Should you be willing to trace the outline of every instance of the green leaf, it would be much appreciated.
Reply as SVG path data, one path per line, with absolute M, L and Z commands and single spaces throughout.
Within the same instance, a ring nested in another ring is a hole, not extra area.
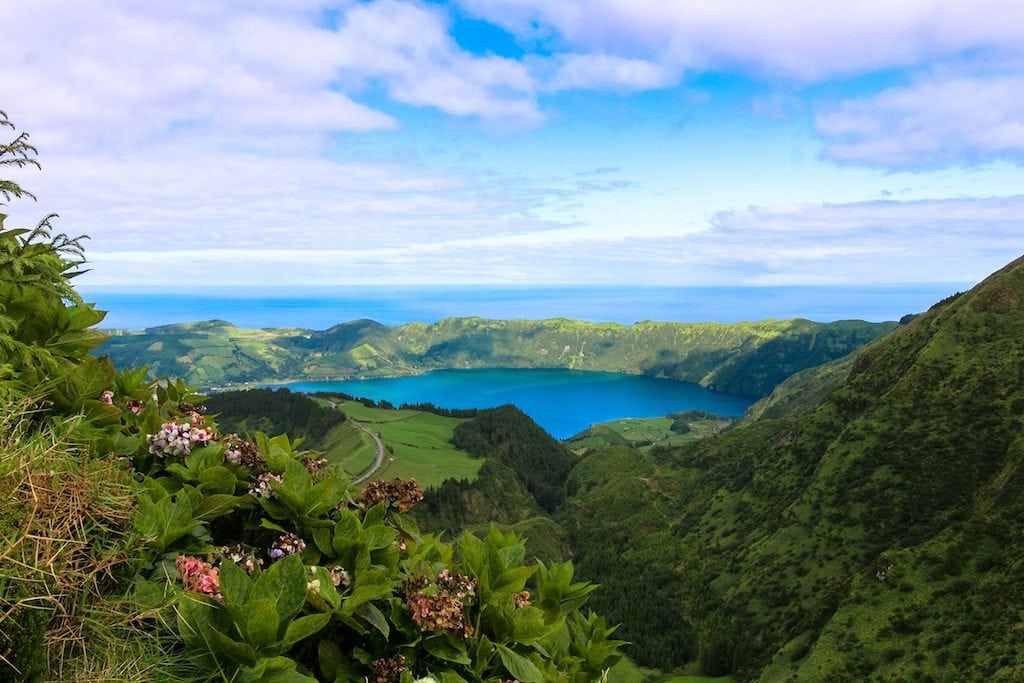
M 238 480 L 236 476 L 226 468 L 222 466 L 216 466 L 205 469 L 200 472 L 198 479 L 201 490 L 219 493 L 228 493 L 233 491 Z
M 423 646 L 430 654 L 439 659 L 468 666 L 473 663 L 468 654 L 465 642 L 446 632 L 439 634 L 435 634 L 423 640 Z
M 307 591 L 306 571 L 298 555 L 290 555 L 272 564 L 255 582 L 249 599 L 269 599 L 275 604 L 277 613 L 282 621 L 289 620 L 302 608 Z
M 522 683 L 545 683 L 542 673 L 533 662 L 504 645 L 498 644 L 497 647 L 500 659 L 508 672 L 516 679 Z
M 380 524 L 382 524 L 387 511 L 386 502 L 383 501 L 374 505 L 367 510 L 364 516 L 362 524 L 364 528 Z
M 342 611 L 347 614 L 353 614 L 357 607 L 373 600 L 381 598 L 390 597 L 392 593 L 390 581 L 389 583 L 374 584 L 357 587 L 352 593 L 342 604 Z
M 316 679 L 307 676 L 296 671 L 297 663 L 288 657 L 280 656 L 259 658 L 254 668 L 241 672 L 239 683 L 316 683 Z
M 347 482 L 343 479 L 335 477 L 330 477 L 314 485 L 310 491 L 304 495 L 304 514 L 311 517 L 316 517 L 325 514 L 334 508 L 344 499 L 348 486 Z
M 546 623 L 544 613 L 541 609 L 531 606 L 516 609 L 513 613 L 512 624 L 513 639 L 524 644 L 531 644 L 557 630 L 563 623 L 559 618 Z
M 521 566 L 519 567 L 514 567 L 503 572 L 492 580 L 491 589 L 494 593 L 518 593 L 524 590 L 526 582 L 537 570 L 537 566 Z
M 244 631 L 246 635 L 246 640 L 257 649 L 266 648 L 277 643 L 279 628 L 281 620 L 274 601 L 269 598 L 254 597 L 245 604 L 244 612 L 246 621 Z
M 323 678 L 329 681 L 335 680 L 338 669 L 350 663 L 344 656 L 340 648 L 333 641 L 326 639 L 321 639 L 318 644 L 317 651 L 319 668 Z
M 470 577 L 476 579 L 482 592 L 490 591 L 489 573 L 486 560 L 486 549 L 483 541 L 469 532 L 463 534 L 459 541 L 459 548 L 465 565 Z
M 319 527 L 312 529 L 313 542 L 319 550 L 326 555 L 333 557 L 334 552 L 331 541 L 332 539 L 332 530 L 329 528 Z
M 221 590 L 225 604 L 229 609 L 242 606 L 248 599 L 251 587 L 251 580 L 244 570 L 233 562 L 225 560 L 219 570 L 219 578 Z
M 365 540 L 368 550 L 374 550 L 384 548 L 391 546 L 397 536 L 397 532 L 392 528 L 381 525 L 377 525 L 366 529 L 366 535 Z
M 235 641 L 219 631 L 211 629 L 209 633 L 210 640 L 216 652 L 230 659 L 241 666 L 253 666 L 256 662 L 256 654 L 253 648 L 248 644 Z
M 237 496 L 221 493 L 205 496 L 193 511 L 194 517 L 199 520 L 208 521 L 232 512 L 236 509 L 253 507 L 254 499 L 250 495 Z
M 375 628 L 381 633 L 385 640 L 388 640 L 390 636 L 390 626 L 383 612 L 372 603 L 368 603 L 363 606 L 364 618 Z
M 263 528 L 276 531 L 283 534 L 289 533 L 289 530 L 271 521 L 261 517 L 261 521 L 260 523 Z
M 187 496 L 180 494 L 166 497 L 155 503 L 145 496 L 139 498 L 139 507 L 135 520 L 136 527 L 142 536 L 148 539 L 151 546 L 158 552 L 162 552 L 175 541 L 190 532 L 197 522 L 192 518 L 192 506 Z
M 287 649 L 297 642 L 315 634 L 321 630 L 329 623 L 331 616 L 330 614 L 323 613 L 304 616 L 293 621 L 288 625 L 282 645 L 283 649 Z

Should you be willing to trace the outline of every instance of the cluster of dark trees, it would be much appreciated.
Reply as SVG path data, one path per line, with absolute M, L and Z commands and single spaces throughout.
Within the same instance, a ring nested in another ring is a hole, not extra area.
M 346 417 L 340 410 L 321 405 L 305 394 L 292 392 L 286 388 L 275 389 L 255 389 L 225 392 L 211 395 L 205 403 L 208 413 L 216 416 L 216 421 L 221 431 L 226 433 L 235 432 L 251 436 L 255 431 L 301 435 L 306 439 L 304 445 L 309 448 L 321 448 L 328 432 L 345 421 Z
M 481 412 L 475 419 L 459 425 L 455 430 L 452 441 L 453 445 L 475 456 L 496 460 L 512 469 L 521 483 L 544 511 L 552 512 L 564 502 L 566 495 L 565 481 L 577 458 L 515 406 L 506 405 Z

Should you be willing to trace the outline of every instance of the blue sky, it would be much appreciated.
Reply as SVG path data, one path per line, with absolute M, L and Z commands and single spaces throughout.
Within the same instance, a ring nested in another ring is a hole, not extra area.
M 32 0 L 2 9 L 5 38 L 0 44 L 0 106 L 38 148 L 43 170 L 14 174 L 39 200 L 9 205 L 8 225 L 32 225 L 44 212 L 58 211 L 61 231 L 89 234 L 87 285 L 580 283 L 622 285 L 741 285 L 974 282 L 1021 254 L 1024 243 L 1024 5 L 1014 0 L 811 1 L 497 0 L 318 2 L 314 0 L 158 3 L 99 0 Z

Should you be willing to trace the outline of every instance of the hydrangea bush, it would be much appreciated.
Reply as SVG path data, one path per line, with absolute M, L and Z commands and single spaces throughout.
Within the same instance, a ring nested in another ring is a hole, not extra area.
M 219 435 L 215 422 L 197 406 L 201 399 L 179 382 L 145 382 L 141 374 L 125 373 L 96 402 L 120 410 L 120 428 L 115 443 L 143 489 L 135 524 L 149 551 L 134 591 L 143 604 L 162 609 L 182 642 L 183 655 L 208 678 L 243 681 L 311 681 L 400 683 L 477 681 L 576 682 L 600 680 L 620 657 L 620 644 L 602 618 L 579 611 L 595 586 L 573 580 L 572 563 L 526 565 L 524 544 L 516 535 L 493 528 L 482 538 L 466 534 L 451 543 L 419 530 L 405 512 L 424 496 L 414 481 L 372 482 L 357 490 L 342 470 L 283 436 L 257 435 L 253 443 L 235 434 Z

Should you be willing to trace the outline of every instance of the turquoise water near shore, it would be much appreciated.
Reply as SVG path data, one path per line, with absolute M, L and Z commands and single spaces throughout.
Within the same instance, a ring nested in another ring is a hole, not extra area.
M 387 400 L 394 404 L 426 402 L 445 408 L 486 408 L 510 403 L 516 405 L 557 439 L 568 438 L 588 428 L 591 424 L 626 417 L 654 417 L 684 410 L 699 409 L 726 416 L 739 416 L 756 399 L 710 391 L 698 385 L 644 376 L 558 369 L 469 369 L 465 370 L 442 370 L 407 377 L 323 382 L 300 382 L 283 385 L 291 390 L 304 392 L 333 391 L 376 400 Z

